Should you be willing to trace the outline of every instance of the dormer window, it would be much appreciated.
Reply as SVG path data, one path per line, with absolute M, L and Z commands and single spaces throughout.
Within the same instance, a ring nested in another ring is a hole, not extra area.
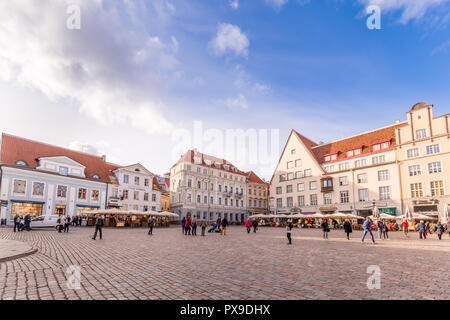
M 68 174 L 68 170 L 70 170 L 66 167 L 59 167 L 59 174 L 67 176 Z
M 352 149 L 351 151 L 347 151 L 347 157 L 353 157 L 354 156 L 354 152 Z
M 139 172 L 141 171 L 137 168 L 136 167 L 135 172 Z
M 26 162 L 22 160 L 19 160 L 15 162 L 16 165 L 25 166 L 27 166 L 27 163 Z
M 389 142 L 385 142 L 381 144 L 381 149 L 385 149 L 389 148 Z
M 100 179 L 98 175 L 95 174 L 91 177 L 94 179 Z
M 325 161 L 326 162 L 333 161 L 337 159 L 337 154 L 333 154 L 329 155 L 326 155 L 324 159 Z

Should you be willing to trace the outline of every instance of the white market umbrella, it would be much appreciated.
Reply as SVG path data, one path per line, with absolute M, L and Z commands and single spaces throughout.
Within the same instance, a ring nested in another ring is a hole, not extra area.
M 407 207 L 406 205 L 406 208 L 404 216 L 406 220 L 411 220 L 413 219 L 413 215 L 410 210 L 408 205 Z
M 328 215 L 325 217 L 335 219 L 340 219 L 347 218 L 348 216 L 348 214 L 343 213 L 339 212 L 334 214 Z
M 252 219 L 263 218 L 267 217 L 267 215 L 261 214 L 257 214 L 250 216 L 247 218 Z
M 352 214 L 349 214 L 348 213 L 347 218 L 352 219 L 356 219 L 363 220 L 366 218 Z
M 443 219 L 445 223 L 450 220 L 450 215 L 449 211 L 450 209 L 447 203 L 444 205 L 443 218 Z
M 178 218 L 179 216 L 180 215 L 171 212 L 165 211 L 166 212 L 161 212 L 162 217 L 163 216 L 170 217 Z

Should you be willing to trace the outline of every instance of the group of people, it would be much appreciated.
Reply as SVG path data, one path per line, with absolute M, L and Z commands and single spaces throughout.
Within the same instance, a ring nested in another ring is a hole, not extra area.
M 250 233 L 252 227 L 253 227 L 253 231 L 255 234 L 258 228 L 258 221 L 255 219 L 251 220 L 249 219 L 248 218 L 245 224 L 246 229 L 248 234 Z
M 208 225 L 207 220 L 202 220 L 198 223 L 197 219 L 190 216 L 186 217 L 181 220 L 182 234 L 196 236 L 197 234 L 197 227 L 199 226 L 201 229 L 201 236 L 206 236 L 206 229 Z M 218 218 L 217 220 L 211 227 L 208 231 L 209 233 L 214 232 L 219 232 L 223 235 L 226 235 L 226 231 L 229 224 L 227 218 Z
M 65 216 L 64 214 L 60 214 L 57 220 L 57 222 L 56 229 L 57 229 L 59 233 L 64 232 L 69 232 L 69 227 L 72 222 L 73 224 L 73 220 L 69 215 Z
M 30 215 L 28 214 L 24 217 L 18 214 L 17 213 L 14 217 L 14 226 L 13 228 L 14 232 L 21 232 L 25 230 L 29 231 L 31 230 L 31 226 L 30 225 L 32 220 Z

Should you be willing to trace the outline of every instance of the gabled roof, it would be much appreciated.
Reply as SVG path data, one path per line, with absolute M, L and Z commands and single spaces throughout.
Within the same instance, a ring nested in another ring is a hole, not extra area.
M 28 167 L 35 168 L 38 166 L 38 158 L 65 156 L 85 166 L 85 176 L 90 179 L 94 175 L 98 175 L 100 179 L 108 182 L 112 182 L 116 181 L 112 172 L 120 166 L 105 162 L 101 157 L 52 145 L 2 133 L 0 162 L 15 165 L 17 160 L 26 161 Z
M 248 182 L 260 184 L 268 185 L 270 184 L 264 181 L 260 178 L 252 171 L 251 171 L 247 173 L 248 178 Z

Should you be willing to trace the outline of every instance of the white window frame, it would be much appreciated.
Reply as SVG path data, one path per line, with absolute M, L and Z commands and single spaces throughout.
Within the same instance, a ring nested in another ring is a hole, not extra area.
M 420 148 L 416 147 L 416 148 L 407 149 L 406 152 L 406 158 L 409 159 L 413 159 L 421 156 Z M 417 150 L 417 155 L 415 155 L 411 157 L 408 156 L 408 152 L 413 150 Z
M 37 198 L 42 199 L 45 197 L 46 187 L 47 189 L 46 184 L 46 183 L 42 181 L 32 181 L 31 186 L 31 197 L 33 198 Z M 33 192 L 33 187 L 34 183 L 40 183 L 44 184 L 43 194 L 42 196 L 38 195 L 34 195 Z
M 12 181 L 12 193 L 14 196 L 25 197 L 26 197 L 28 184 L 28 180 L 27 179 L 15 178 Z M 16 193 L 14 189 L 15 181 L 25 181 L 25 188 L 24 193 Z
M 68 196 L 67 196 L 69 189 L 68 185 L 60 184 L 56 184 L 56 198 L 59 199 L 67 199 Z M 58 194 L 58 186 L 61 186 L 66 188 L 66 196 L 64 197 L 59 197 Z
M 85 187 L 78 187 L 77 189 L 77 193 L 76 197 L 77 201 L 86 202 L 88 202 L 88 196 L 90 193 L 90 189 Z M 79 193 L 80 189 L 86 189 L 86 198 L 84 199 L 79 198 Z

